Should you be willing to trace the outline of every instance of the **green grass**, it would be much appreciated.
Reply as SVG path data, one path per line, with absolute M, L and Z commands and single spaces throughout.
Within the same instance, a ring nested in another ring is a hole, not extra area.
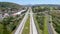
M 0 34 L 3 34 L 3 26 L 4 25 L 0 24 Z
M 47 23 L 47 16 L 44 16 L 44 34 L 48 34 L 48 30 Z
M 29 34 L 30 32 L 30 18 L 28 18 L 25 24 L 24 28 L 22 32 L 22 34 Z

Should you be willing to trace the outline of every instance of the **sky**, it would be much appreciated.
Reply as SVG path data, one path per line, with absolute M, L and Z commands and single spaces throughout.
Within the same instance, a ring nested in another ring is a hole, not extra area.
M 39 4 L 60 4 L 60 0 L 0 0 L 0 2 L 11 2 L 23 5 L 32 4 L 32 5 Z

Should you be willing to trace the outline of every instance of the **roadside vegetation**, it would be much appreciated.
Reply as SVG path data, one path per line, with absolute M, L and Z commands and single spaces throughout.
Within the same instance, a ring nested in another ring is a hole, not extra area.
M 45 6 L 41 7 L 34 7 L 32 8 L 34 13 L 37 13 L 35 16 L 37 23 L 36 23 L 39 33 L 40 34 L 48 34 L 48 30 L 47 23 L 47 18 L 43 12 L 47 10 L 47 11 L 50 10 L 49 7 L 43 7 Z M 37 26 L 37 24 L 38 24 L 38 25 Z
M 0 21 L 0 34 L 12 34 L 13 32 L 19 24 L 24 16 L 20 17 L 16 16 L 15 17 L 13 16 L 7 16 L 9 17 L 5 17 L 4 19 Z
M 51 11 L 52 20 L 53 26 L 55 30 L 58 34 L 60 34 L 60 10 L 59 12 L 55 11 L 53 11 L 52 13 Z
M 55 6 L 50 5 L 52 6 L 47 5 L 49 6 L 45 5 L 47 6 L 44 5 L 40 6 L 34 6 L 32 7 L 33 13 L 37 13 L 36 14 L 35 16 L 37 17 L 35 17 L 37 22 L 36 25 L 38 22 L 38 26 L 40 27 L 37 28 L 41 30 L 39 32 L 41 33 L 42 31 L 42 34 L 48 34 L 48 31 L 46 19 L 47 19 L 43 13 L 43 12 L 49 14 L 47 15 L 51 15 L 52 16 L 52 20 L 53 26 L 55 30 L 58 34 L 60 34 L 60 7 L 59 9 L 60 6 L 57 5 Z M 46 11 L 48 12 L 45 12 Z
M 45 15 L 42 13 L 35 15 L 35 19 L 36 17 L 35 21 L 36 19 L 35 23 L 37 27 L 38 31 L 39 34 L 48 34 L 47 23 L 47 21 Z

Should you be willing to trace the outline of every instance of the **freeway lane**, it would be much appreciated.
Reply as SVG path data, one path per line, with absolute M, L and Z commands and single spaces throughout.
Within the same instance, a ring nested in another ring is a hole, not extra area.
M 29 10 L 28 10 L 24 17 L 22 21 L 19 25 L 17 29 L 14 34 L 21 34 L 24 27 L 26 21 L 28 17 Z
M 30 8 L 30 26 L 31 30 L 30 28 L 30 34 L 38 34 L 35 23 L 34 24 L 33 13 L 31 7 Z

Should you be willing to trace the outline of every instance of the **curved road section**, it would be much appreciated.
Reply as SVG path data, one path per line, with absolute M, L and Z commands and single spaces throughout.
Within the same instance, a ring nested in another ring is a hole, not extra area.
M 19 25 L 17 29 L 14 34 L 21 34 L 24 27 L 26 21 L 28 17 L 29 10 L 28 10 L 24 17 L 22 21 Z
M 30 12 L 30 34 L 38 34 L 35 24 L 33 18 L 33 13 L 31 7 L 29 8 Z

